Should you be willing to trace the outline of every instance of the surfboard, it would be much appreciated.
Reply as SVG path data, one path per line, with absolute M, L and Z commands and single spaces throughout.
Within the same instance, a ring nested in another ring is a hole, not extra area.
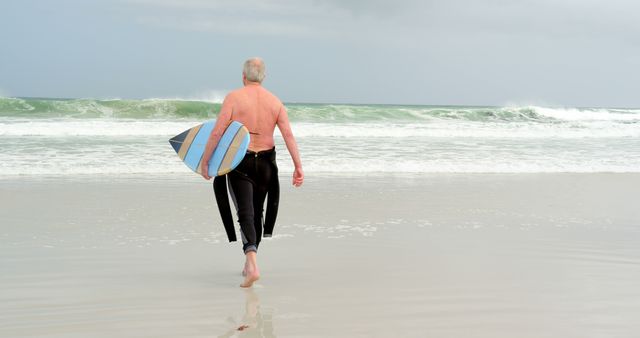
M 244 157 L 248 148 L 250 140 L 250 135 L 248 129 L 242 124 L 236 121 L 232 121 L 224 132 L 217 145 L 209 162 L 208 174 L 212 177 L 224 175 L 228 173 L 238 166 Z M 215 125 L 215 120 L 210 120 L 189 129 L 171 138 L 169 142 L 182 161 L 194 172 L 201 174 L 201 162 L 206 144 Z

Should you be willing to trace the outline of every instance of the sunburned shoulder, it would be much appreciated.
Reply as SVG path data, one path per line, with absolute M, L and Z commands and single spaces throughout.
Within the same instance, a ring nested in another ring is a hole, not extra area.
M 262 90 L 263 94 L 270 98 L 272 101 L 273 102 L 277 104 L 282 105 L 282 103 L 278 97 L 265 88 L 264 87 L 260 87 L 260 90 Z
M 237 98 L 238 96 L 242 94 L 242 89 L 244 88 L 240 88 L 235 90 L 234 90 L 230 92 L 226 95 L 225 100 L 233 100 Z

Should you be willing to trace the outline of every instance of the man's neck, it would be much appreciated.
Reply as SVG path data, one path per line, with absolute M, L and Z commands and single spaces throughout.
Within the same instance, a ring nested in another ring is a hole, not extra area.
M 256 82 L 245 80 L 244 83 L 245 86 L 260 86 L 261 84 L 260 82 Z

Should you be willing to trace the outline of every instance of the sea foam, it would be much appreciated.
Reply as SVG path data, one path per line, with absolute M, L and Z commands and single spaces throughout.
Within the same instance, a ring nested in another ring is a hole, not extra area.
M 293 131 L 298 142 L 306 173 L 311 175 L 324 173 L 353 175 L 388 174 L 454 173 L 590 172 L 640 172 L 640 109 L 558 108 L 533 106 L 483 107 L 287 104 Z M 162 174 L 181 173 L 193 175 L 181 162 L 168 142 L 169 138 L 206 120 L 215 118 L 220 105 L 208 102 L 171 99 L 125 100 L 0 98 L 0 157 L 0 176 L 33 175 L 130 174 Z M 285 145 L 276 127 L 275 136 L 279 164 L 283 174 L 293 170 Z

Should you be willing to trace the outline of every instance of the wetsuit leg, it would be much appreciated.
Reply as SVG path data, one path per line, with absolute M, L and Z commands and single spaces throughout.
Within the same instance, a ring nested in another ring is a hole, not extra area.
M 263 213 L 262 204 L 257 192 L 258 191 L 254 191 L 253 202 L 253 214 L 254 218 L 253 221 L 253 225 L 256 235 L 256 248 L 258 247 L 261 241 L 263 228 Z
M 264 202 L 265 202 L 271 179 L 273 173 L 272 166 L 269 160 L 264 158 L 257 158 L 255 165 L 256 173 L 255 171 L 254 182 L 255 182 L 253 194 L 254 222 L 254 226 L 257 236 L 256 246 L 258 246 L 262 238 L 263 228 Z
M 264 204 L 274 170 L 268 153 L 259 153 L 257 156 L 254 152 L 253 155 L 247 154 L 241 163 L 235 170 L 228 174 L 232 198 L 236 207 L 238 218 L 240 225 L 244 252 L 252 251 L 256 251 L 261 240 L 263 229 L 263 218 Z
M 245 253 L 251 251 L 257 251 L 258 239 L 254 223 L 253 188 L 254 184 L 249 178 L 240 173 L 229 173 L 229 181 L 231 189 L 231 195 L 237 211 L 237 215 L 240 226 L 241 237 L 243 242 L 243 250 Z

